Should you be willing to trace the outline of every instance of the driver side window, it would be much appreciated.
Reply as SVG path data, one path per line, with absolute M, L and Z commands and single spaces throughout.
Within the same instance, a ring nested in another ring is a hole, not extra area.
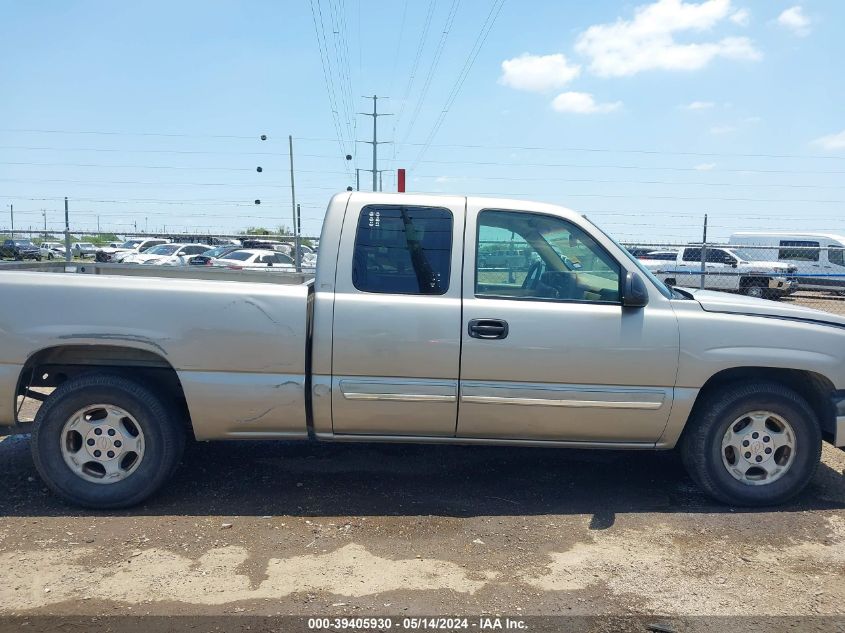
M 541 214 L 513 211 L 486 210 L 479 212 L 476 250 L 476 268 L 475 293 L 477 297 L 608 303 L 620 303 L 621 266 L 590 236 L 573 224 L 561 218 Z

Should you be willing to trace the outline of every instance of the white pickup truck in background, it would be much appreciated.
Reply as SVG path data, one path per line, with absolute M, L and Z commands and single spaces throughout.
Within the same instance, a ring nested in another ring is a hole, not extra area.
M 706 246 L 702 269 L 702 246 L 693 244 L 675 251 L 656 251 L 640 258 L 641 263 L 655 273 L 657 277 L 669 285 L 700 288 L 700 279 L 704 272 L 704 289 L 738 292 L 752 297 L 776 299 L 794 292 L 798 286 L 792 275 L 798 271 L 794 264 L 758 260 L 754 250 L 729 247 Z

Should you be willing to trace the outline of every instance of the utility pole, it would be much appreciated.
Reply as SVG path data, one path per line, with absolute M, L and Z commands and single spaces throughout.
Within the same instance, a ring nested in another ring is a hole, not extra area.
M 69 215 L 68 200 L 67 196 L 64 199 L 65 223 L 65 253 L 65 258 L 66 262 L 70 262 L 72 257 L 70 245 Z
M 100 234 L 100 217 L 101 216 L 97 215 L 97 231 L 98 237 Z
M 704 217 L 702 246 L 701 251 L 701 262 L 700 289 L 705 289 L 706 250 L 707 252 L 707 226 L 708 218 L 706 213 Z
M 294 259 L 297 272 L 301 272 L 301 256 L 300 239 L 297 222 L 297 208 L 295 192 L 294 163 L 294 156 L 292 140 L 292 136 L 289 134 L 289 149 L 290 171 L 291 192 L 292 206 L 292 212 L 294 239 Z
M 44 239 L 47 239 L 47 226 L 46 211 L 45 209 L 41 209 L 42 214 L 43 218 L 44 230 Z
M 372 172 L 372 191 L 378 191 L 378 174 L 377 147 L 380 143 L 377 139 L 377 118 L 383 116 L 392 116 L 392 113 L 379 113 L 377 110 L 377 102 L 379 98 L 376 94 L 370 97 L 362 97 L 373 100 L 373 109 L 372 113 L 358 113 L 362 115 L 373 117 L 373 141 L 365 141 L 372 144 L 373 148 L 373 164 L 371 170 L 363 170 Z M 388 97 L 380 97 L 384 99 Z
M 14 231 L 14 220 L 13 203 L 8 206 L 10 207 L 11 229 L 11 239 L 14 239 L 15 236 Z
M 356 191 L 360 191 L 360 169 L 356 167 Z

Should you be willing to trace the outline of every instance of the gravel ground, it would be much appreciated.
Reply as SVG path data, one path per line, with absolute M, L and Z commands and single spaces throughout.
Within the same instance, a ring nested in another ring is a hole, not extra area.
M 0 616 L 74 615 L 307 615 L 436 614 L 587 615 L 687 618 L 694 616 L 800 616 L 796 630 L 810 627 L 808 616 L 845 614 L 845 452 L 825 446 L 823 462 L 809 489 L 795 503 L 775 509 L 745 510 L 714 504 L 691 483 L 674 453 L 395 445 L 309 444 L 274 442 L 190 443 L 179 471 L 162 492 L 142 506 L 121 512 L 88 512 L 65 506 L 46 491 L 31 463 L 28 436 L 0 440 Z

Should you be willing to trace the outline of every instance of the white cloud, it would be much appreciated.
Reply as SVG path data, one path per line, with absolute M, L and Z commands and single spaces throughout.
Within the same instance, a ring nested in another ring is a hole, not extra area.
M 580 66 L 569 62 L 563 54 L 535 55 L 525 54 L 502 62 L 502 75 L 498 81 L 502 84 L 515 89 L 538 92 L 542 92 L 563 87 L 580 75 Z
M 559 94 L 553 101 L 552 104 L 553 109 L 560 112 L 583 114 L 606 113 L 619 109 L 622 105 L 621 101 L 602 103 L 597 103 L 592 94 L 581 92 L 567 92 Z
M 685 109 L 694 111 L 697 110 L 712 109 L 715 105 L 715 103 L 711 101 L 694 101 L 681 107 Z
M 801 6 L 796 5 L 783 11 L 777 18 L 778 24 L 791 31 L 797 36 L 802 37 L 809 35 L 811 22 L 810 18 L 805 15 Z
M 845 130 L 841 131 L 841 132 L 821 137 L 813 141 L 812 144 L 816 145 L 826 150 L 840 150 L 845 149 Z
M 729 16 L 729 19 L 734 23 L 740 26 L 747 26 L 750 21 L 750 12 L 747 8 L 743 8 L 738 10 Z
M 681 0 L 658 0 L 654 3 L 637 7 L 633 20 L 618 19 L 613 23 L 594 25 L 579 35 L 575 45 L 576 51 L 590 59 L 589 69 L 595 74 L 604 77 L 631 76 L 643 71 L 656 69 L 689 71 L 703 68 L 716 58 L 757 61 L 763 57 L 748 37 L 727 37 L 713 41 L 681 44 L 675 41 L 675 34 L 687 32 L 704 32 L 733 15 L 731 0 L 708 0 L 698 3 L 685 2 Z
M 695 166 L 694 169 L 700 171 L 708 171 L 712 170 L 716 167 L 716 163 L 703 163 Z
M 736 131 L 736 127 L 729 125 L 722 125 L 720 126 L 714 126 L 709 129 L 710 133 L 716 135 L 727 134 Z

